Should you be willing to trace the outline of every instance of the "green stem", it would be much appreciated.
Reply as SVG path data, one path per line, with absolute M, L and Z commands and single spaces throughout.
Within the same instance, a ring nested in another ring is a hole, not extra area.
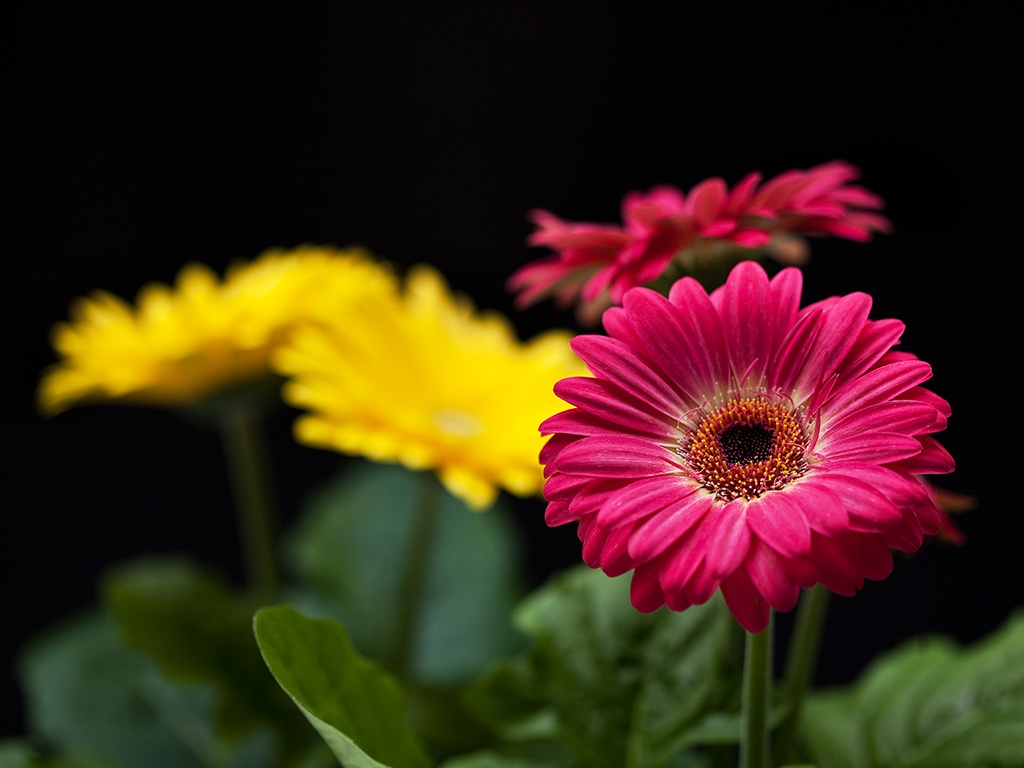
M 768 625 L 762 632 L 755 634 L 748 632 L 746 636 L 741 709 L 740 768 L 769 768 L 768 718 L 772 668 L 772 616 Z
M 830 595 L 826 588 L 819 584 L 813 587 L 802 595 L 796 618 L 786 664 L 784 685 L 788 700 L 788 708 L 786 716 L 779 728 L 777 744 L 777 756 L 785 762 L 796 760 L 796 735 L 803 699 L 812 681 L 819 653 Z
M 407 676 L 413 661 L 430 552 L 436 530 L 441 497 L 441 487 L 432 472 L 422 472 L 420 493 L 412 524 L 398 598 L 397 638 L 392 665 L 393 671 L 401 677 Z
M 250 588 L 261 602 L 268 603 L 277 599 L 278 583 L 278 568 L 276 554 L 276 517 L 273 506 L 268 451 L 256 418 L 247 409 L 227 409 L 219 421 L 234 496 L 243 555 Z

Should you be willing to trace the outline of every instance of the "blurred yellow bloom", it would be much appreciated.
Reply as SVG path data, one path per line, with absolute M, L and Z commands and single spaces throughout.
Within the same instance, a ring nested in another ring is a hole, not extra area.
M 521 344 L 508 318 L 493 312 L 477 313 L 467 297 L 451 294 L 443 278 L 433 268 L 417 266 L 408 273 L 403 294 L 361 303 L 329 326 L 301 329 L 273 356 L 273 366 L 291 379 L 284 385 L 284 400 L 309 412 L 296 421 L 295 434 L 300 442 L 386 462 L 398 462 L 412 469 L 434 469 L 447 489 L 475 509 L 488 508 L 502 488 L 525 497 L 539 492 L 544 476 L 537 456 L 544 443 L 537 426 L 565 406 L 551 391 L 556 381 L 570 375 L 585 375 L 585 368 L 569 347 L 569 331 L 549 331 Z
M 193 262 L 181 269 L 174 286 L 154 283 L 141 288 L 135 308 L 120 298 L 102 291 L 77 299 L 70 308 L 70 321 L 54 326 L 51 341 L 60 358 L 41 378 L 37 399 L 43 412 L 56 413 L 80 402 L 119 401 L 160 406 L 178 406 L 192 403 L 203 397 L 269 375 L 269 354 L 299 325 L 320 322 L 357 297 L 396 292 L 398 283 L 393 273 L 364 250 L 303 246 L 292 250 L 272 249 L 250 262 L 233 265 L 222 280 L 208 267 Z

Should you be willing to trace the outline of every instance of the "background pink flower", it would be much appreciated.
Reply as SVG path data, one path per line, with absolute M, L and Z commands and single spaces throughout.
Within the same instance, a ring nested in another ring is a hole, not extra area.
M 832 235 L 860 241 L 868 240 L 873 232 L 889 232 L 889 221 L 876 211 L 884 205 L 881 198 L 865 189 L 848 183 L 860 175 L 855 167 L 839 160 L 805 170 L 791 170 L 759 186 L 761 174 L 751 173 L 730 190 L 720 177 L 705 180 L 685 194 L 673 186 L 658 186 L 645 193 L 631 191 L 622 201 L 622 225 L 566 222 L 546 211 L 536 210 L 529 215 L 538 228 L 528 239 L 529 245 L 550 247 L 556 255 L 526 265 L 512 274 L 507 286 L 517 294 L 518 306 L 526 306 L 551 296 L 562 306 L 578 301 L 591 318 L 610 304 L 619 304 L 626 290 L 658 279 L 674 264 L 687 273 L 704 262 L 721 259 L 726 252 L 736 258 L 737 249 L 749 249 L 748 258 L 755 257 L 775 239 L 791 234 Z
M 921 475 L 951 472 L 954 461 L 931 435 L 943 429 L 950 411 L 946 402 L 920 385 L 931 376 L 930 366 L 908 353 L 893 350 L 904 328 L 898 320 L 868 320 L 871 298 L 859 293 L 827 299 L 800 310 L 801 272 L 788 267 L 770 281 L 761 266 L 749 261 L 735 266 L 724 286 L 709 295 L 690 277 L 676 282 L 667 299 L 646 288 L 625 292 L 622 305 L 604 313 L 605 335 L 582 335 L 572 345 L 594 376 L 561 380 L 555 392 L 574 407 L 548 419 L 541 428 L 550 438 L 540 457 L 546 468 L 547 524 L 577 523 L 585 562 L 614 576 L 632 570 L 632 601 L 639 610 L 651 611 L 664 604 L 677 611 L 707 601 L 719 588 L 739 622 L 752 633 L 766 627 L 770 609 L 791 610 L 801 589 L 819 582 L 839 594 L 854 595 L 866 578 L 883 579 L 893 567 L 890 549 L 916 551 L 925 535 L 937 534 L 944 518 Z
M 859 169 L 839 160 L 812 167 L 808 171 L 793 170 L 783 173 L 767 182 L 754 193 L 744 207 L 743 215 L 748 226 L 756 228 L 755 218 L 762 217 L 771 222 L 767 225 L 773 234 L 789 231 L 815 235 L 832 235 L 863 242 L 869 240 L 874 232 L 888 233 L 892 229 L 889 220 L 875 211 L 885 206 L 882 198 L 862 187 L 847 183 L 859 177 Z

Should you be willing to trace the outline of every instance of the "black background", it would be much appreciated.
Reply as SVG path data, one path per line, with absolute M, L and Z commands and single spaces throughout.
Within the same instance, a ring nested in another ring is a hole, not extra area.
M 819 681 L 847 681 L 874 653 L 918 632 L 944 632 L 968 642 L 995 628 L 1024 600 L 1019 496 L 1020 220 L 1018 129 L 1009 121 L 1021 91 L 1009 21 L 996 17 L 813 16 L 645 3 L 422 3 L 410 8 L 333 1 L 140 4 L 41 2 L 9 20 L 5 48 L 8 205 L 5 226 L 2 512 L 0 518 L 0 709 L 4 736 L 24 731 L 13 658 L 26 638 L 94 600 L 95 579 L 106 565 L 141 553 L 186 551 L 239 579 L 241 570 L 219 440 L 164 411 L 113 407 L 81 407 L 46 421 L 32 403 L 38 373 L 53 359 L 46 335 L 74 297 L 100 287 L 129 298 L 149 280 L 171 281 L 183 263 L 196 259 L 217 268 L 277 245 L 358 243 L 401 265 L 430 261 L 479 304 L 511 314 L 524 337 L 573 318 L 546 305 L 516 313 L 502 283 L 517 266 L 542 254 L 526 247 L 528 209 L 541 206 L 571 220 L 616 221 L 623 193 L 667 182 L 685 188 L 716 174 L 732 184 L 753 169 L 772 175 L 841 157 L 863 168 L 863 184 L 884 196 L 896 231 L 869 244 L 815 240 L 806 276 L 805 300 L 860 290 L 875 296 L 873 317 L 898 317 L 908 323 L 903 346 L 934 365 L 933 389 L 951 401 L 955 414 L 942 440 L 959 462 L 945 487 L 978 496 L 979 508 L 958 520 L 969 538 L 965 549 L 930 545 L 913 557 L 898 556 L 894 576 L 832 606 Z M 292 414 L 282 409 L 269 424 L 285 521 L 293 519 L 301 494 L 334 471 L 338 456 L 296 445 L 289 436 Z M 544 528 L 539 503 L 518 503 L 534 578 L 579 559 L 573 530 Z

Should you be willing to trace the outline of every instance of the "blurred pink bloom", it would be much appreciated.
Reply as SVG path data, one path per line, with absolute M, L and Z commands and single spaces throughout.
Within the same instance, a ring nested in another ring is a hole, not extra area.
M 846 184 L 859 176 L 858 169 L 842 161 L 834 161 L 804 171 L 792 170 L 784 173 L 767 182 L 752 196 L 745 212 L 752 227 L 754 217 L 762 217 L 772 223 L 771 230 L 773 234 L 786 231 L 818 235 L 833 235 L 856 241 L 868 241 L 874 231 L 886 233 L 892 228 L 887 218 L 873 211 L 882 208 L 884 200 L 862 187 Z
M 838 160 L 803 171 L 788 171 L 760 186 L 761 174 L 750 173 L 730 191 L 720 177 L 703 181 L 686 194 L 671 186 L 658 186 L 646 193 L 630 192 L 622 201 L 622 225 L 565 222 L 547 211 L 533 210 L 529 216 L 538 229 L 528 238 L 529 245 L 549 247 L 555 255 L 527 264 L 511 275 L 507 287 L 518 294 L 517 303 L 522 307 L 551 296 L 562 306 L 577 302 L 592 316 L 611 304 L 619 304 L 626 290 L 658 279 L 675 262 L 685 270 L 720 257 L 723 250 L 747 249 L 755 257 L 761 248 L 797 262 L 804 254 L 792 234 L 833 235 L 855 240 L 867 240 L 874 231 L 888 232 L 889 221 L 874 211 L 883 205 L 881 198 L 849 182 L 858 176 L 857 168 Z
M 927 482 L 932 500 L 942 513 L 943 519 L 935 539 L 942 543 L 963 546 L 966 542 L 966 535 L 956 524 L 951 516 L 972 510 L 976 507 L 978 501 L 975 497 L 950 491 Z
M 937 534 L 946 519 L 921 476 L 953 471 L 953 459 L 931 435 L 945 428 L 949 404 L 920 385 L 931 376 L 931 368 L 911 354 L 894 350 L 904 326 L 896 319 L 868 320 L 871 298 L 860 293 L 831 298 L 800 309 L 801 271 L 788 267 L 771 280 L 757 263 L 745 260 L 733 269 L 724 285 L 708 295 L 694 278 L 677 281 L 666 298 L 647 288 L 634 288 L 602 316 L 607 335 L 578 335 L 571 345 L 593 374 L 559 381 L 555 393 L 573 407 L 546 420 L 540 430 L 551 437 L 540 455 L 546 471 L 547 524 L 577 523 L 584 561 L 614 577 L 632 570 L 632 602 L 645 613 L 664 605 L 675 611 L 706 602 L 719 588 L 738 621 L 751 633 L 765 629 L 771 608 L 786 612 L 795 606 L 800 589 L 819 583 L 842 595 L 853 595 L 866 579 L 883 579 L 892 569 L 891 549 L 915 551 L 927 535 Z

